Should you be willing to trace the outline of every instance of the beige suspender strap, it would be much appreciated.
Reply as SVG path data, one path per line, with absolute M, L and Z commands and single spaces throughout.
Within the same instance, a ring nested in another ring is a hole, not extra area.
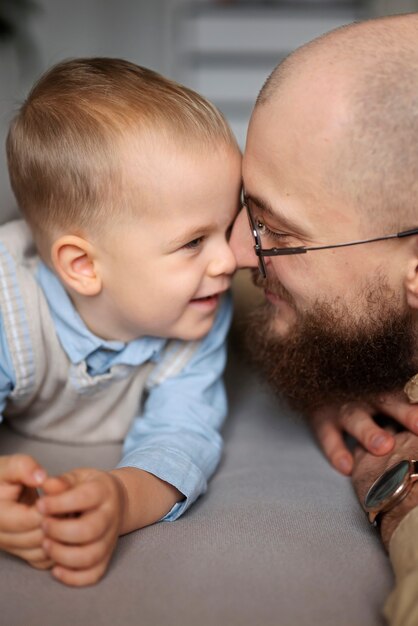
M 19 286 L 19 279 L 15 261 L 1 240 L 0 242 L 0 307 L 6 336 L 14 369 L 16 383 L 12 394 L 13 398 L 20 398 L 31 392 L 35 383 L 35 366 L 33 349 L 30 336 L 30 331 L 25 311 L 23 298 Z
M 160 384 L 165 380 L 174 376 L 181 372 L 181 371 L 190 360 L 200 345 L 202 341 L 192 341 L 170 340 L 165 349 L 165 353 L 161 363 L 155 368 L 147 380 L 146 387 L 148 390 L 155 386 Z

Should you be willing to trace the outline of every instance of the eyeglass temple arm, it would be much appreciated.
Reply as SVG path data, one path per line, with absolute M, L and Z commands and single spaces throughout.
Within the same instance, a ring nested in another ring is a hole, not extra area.
M 261 249 L 254 246 L 257 256 L 282 256 L 280 255 L 286 256 L 291 255 L 302 254 L 307 253 L 308 249 L 302 246 L 293 248 L 281 248 Z
M 412 229 L 398 233 L 397 236 L 399 238 L 406 237 L 418 234 L 418 228 L 413 228 L 415 229 Z
M 304 254 L 308 251 L 315 250 L 319 250 L 336 248 L 353 246 L 365 243 L 374 242 L 396 238 L 402 238 L 415 235 L 418 235 L 418 228 L 403 231 L 396 234 L 368 240 L 363 240 L 331 245 L 330 246 L 306 247 L 302 246 L 293 248 L 280 248 L 262 249 L 258 246 L 254 246 L 257 256 L 272 256 Z

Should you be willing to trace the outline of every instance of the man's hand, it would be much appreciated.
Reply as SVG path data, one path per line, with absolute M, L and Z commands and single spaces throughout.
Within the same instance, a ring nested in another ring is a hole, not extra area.
M 383 413 L 391 417 L 408 430 L 418 435 L 418 404 L 413 405 L 408 402 L 404 394 L 387 394 L 382 396 L 378 402 L 373 405 L 351 403 L 340 406 L 329 406 L 321 408 L 314 412 L 309 421 L 321 448 L 332 465 L 343 474 L 350 475 L 353 468 L 353 457 L 343 438 L 344 433 L 351 435 L 370 453 L 379 456 L 386 455 L 393 449 L 395 442 L 393 435 L 377 425 L 373 418 L 376 413 Z
M 361 503 L 363 503 L 365 495 L 375 479 L 387 469 L 403 459 L 412 459 L 416 460 L 418 456 L 418 436 L 406 431 L 394 436 L 395 442 L 395 446 L 392 452 L 382 457 L 377 457 L 370 453 L 359 447 L 355 450 L 354 457 L 354 464 L 352 478 L 355 491 Z M 413 508 L 418 505 L 418 485 L 414 485 L 406 498 L 389 511 L 382 516 L 381 529 L 382 542 L 387 549 L 392 534 L 397 526 L 406 514 Z
M 37 501 L 37 509 L 44 518 L 42 524 L 45 537 L 42 545 L 47 555 L 56 563 L 51 573 L 60 581 L 71 586 L 82 586 L 94 584 L 103 576 L 109 563 L 119 535 L 124 512 L 124 500 L 123 489 L 119 481 L 113 474 L 89 468 L 85 469 L 80 468 L 56 478 L 47 479 L 43 486 L 44 496 Z
M 47 556 L 42 546 L 44 537 L 41 525 L 43 517 L 36 508 L 35 503 L 38 497 L 36 487 L 41 487 L 47 477 L 45 470 L 30 456 L 17 454 L 9 456 L 0 457 L 0 549 L 16 556 L 26 561 L 35 568 L 42 569 L 48 569 L 53 565 L 53 561 Z

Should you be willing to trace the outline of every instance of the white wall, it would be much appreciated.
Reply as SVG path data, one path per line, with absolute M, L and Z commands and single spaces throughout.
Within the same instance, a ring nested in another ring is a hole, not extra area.
M 374 15 L 379 16 L 383 16 L 392 14 L 396 14 L 414 12 L 418 10 L 418 0 L 371 0 L 371 10 Z
M 8 43 L 0 45 L 0 221 L 7 219 L 15 212 L 15 204 L 8 180 L 4 147 L 4 142 L 10 117 L 19 103 L 23 100 L 28 89 L 36 77 L 51 65 L 65 58 L 79 56 L 112 56 L 123 57 L 163 72 L 165 68 L 166 51 L 163 44 L 165 23 L 164 18 L 169 0 L 37 0 L 41 10 L 33 15 L 28 26 L 37 52 L 37 58 L 33 54 L 29 72 L 22 77 L 14 45 Z
M 23 100 L 30 85 L 37 76 L 48 67 L 65 58 L 77 56 L 91 56 L 98 55 L 123 57 L 165 73 L 171 70 L 168 32 L 170 12 L 183 0 L 37 0 L 41 10 L 30 20 L 29 28 L 37 54 L 31 54 L 30 68 L 26 75 L 21 75 L 15 50 L 11 44 L 0 44 L 0 222 L 15 212 L 15 204 L 9 185 L 4 150 L 4 141 L 9 121 L 14 109 Z M 418 9 L 418 0 L 369 0 L 379 14 L 412 10 L 414 6 Z

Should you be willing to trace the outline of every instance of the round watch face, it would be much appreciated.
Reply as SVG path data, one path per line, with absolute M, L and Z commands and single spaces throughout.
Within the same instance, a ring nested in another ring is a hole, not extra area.
M 401 485 L 408 474 L 410 464 L 408 460 L 403 460 L 386 471 L 371 487 L 365 498 L 365 506 L 369 509 L 376 509 L 385 501 L 394 494 L 397 488 Z

